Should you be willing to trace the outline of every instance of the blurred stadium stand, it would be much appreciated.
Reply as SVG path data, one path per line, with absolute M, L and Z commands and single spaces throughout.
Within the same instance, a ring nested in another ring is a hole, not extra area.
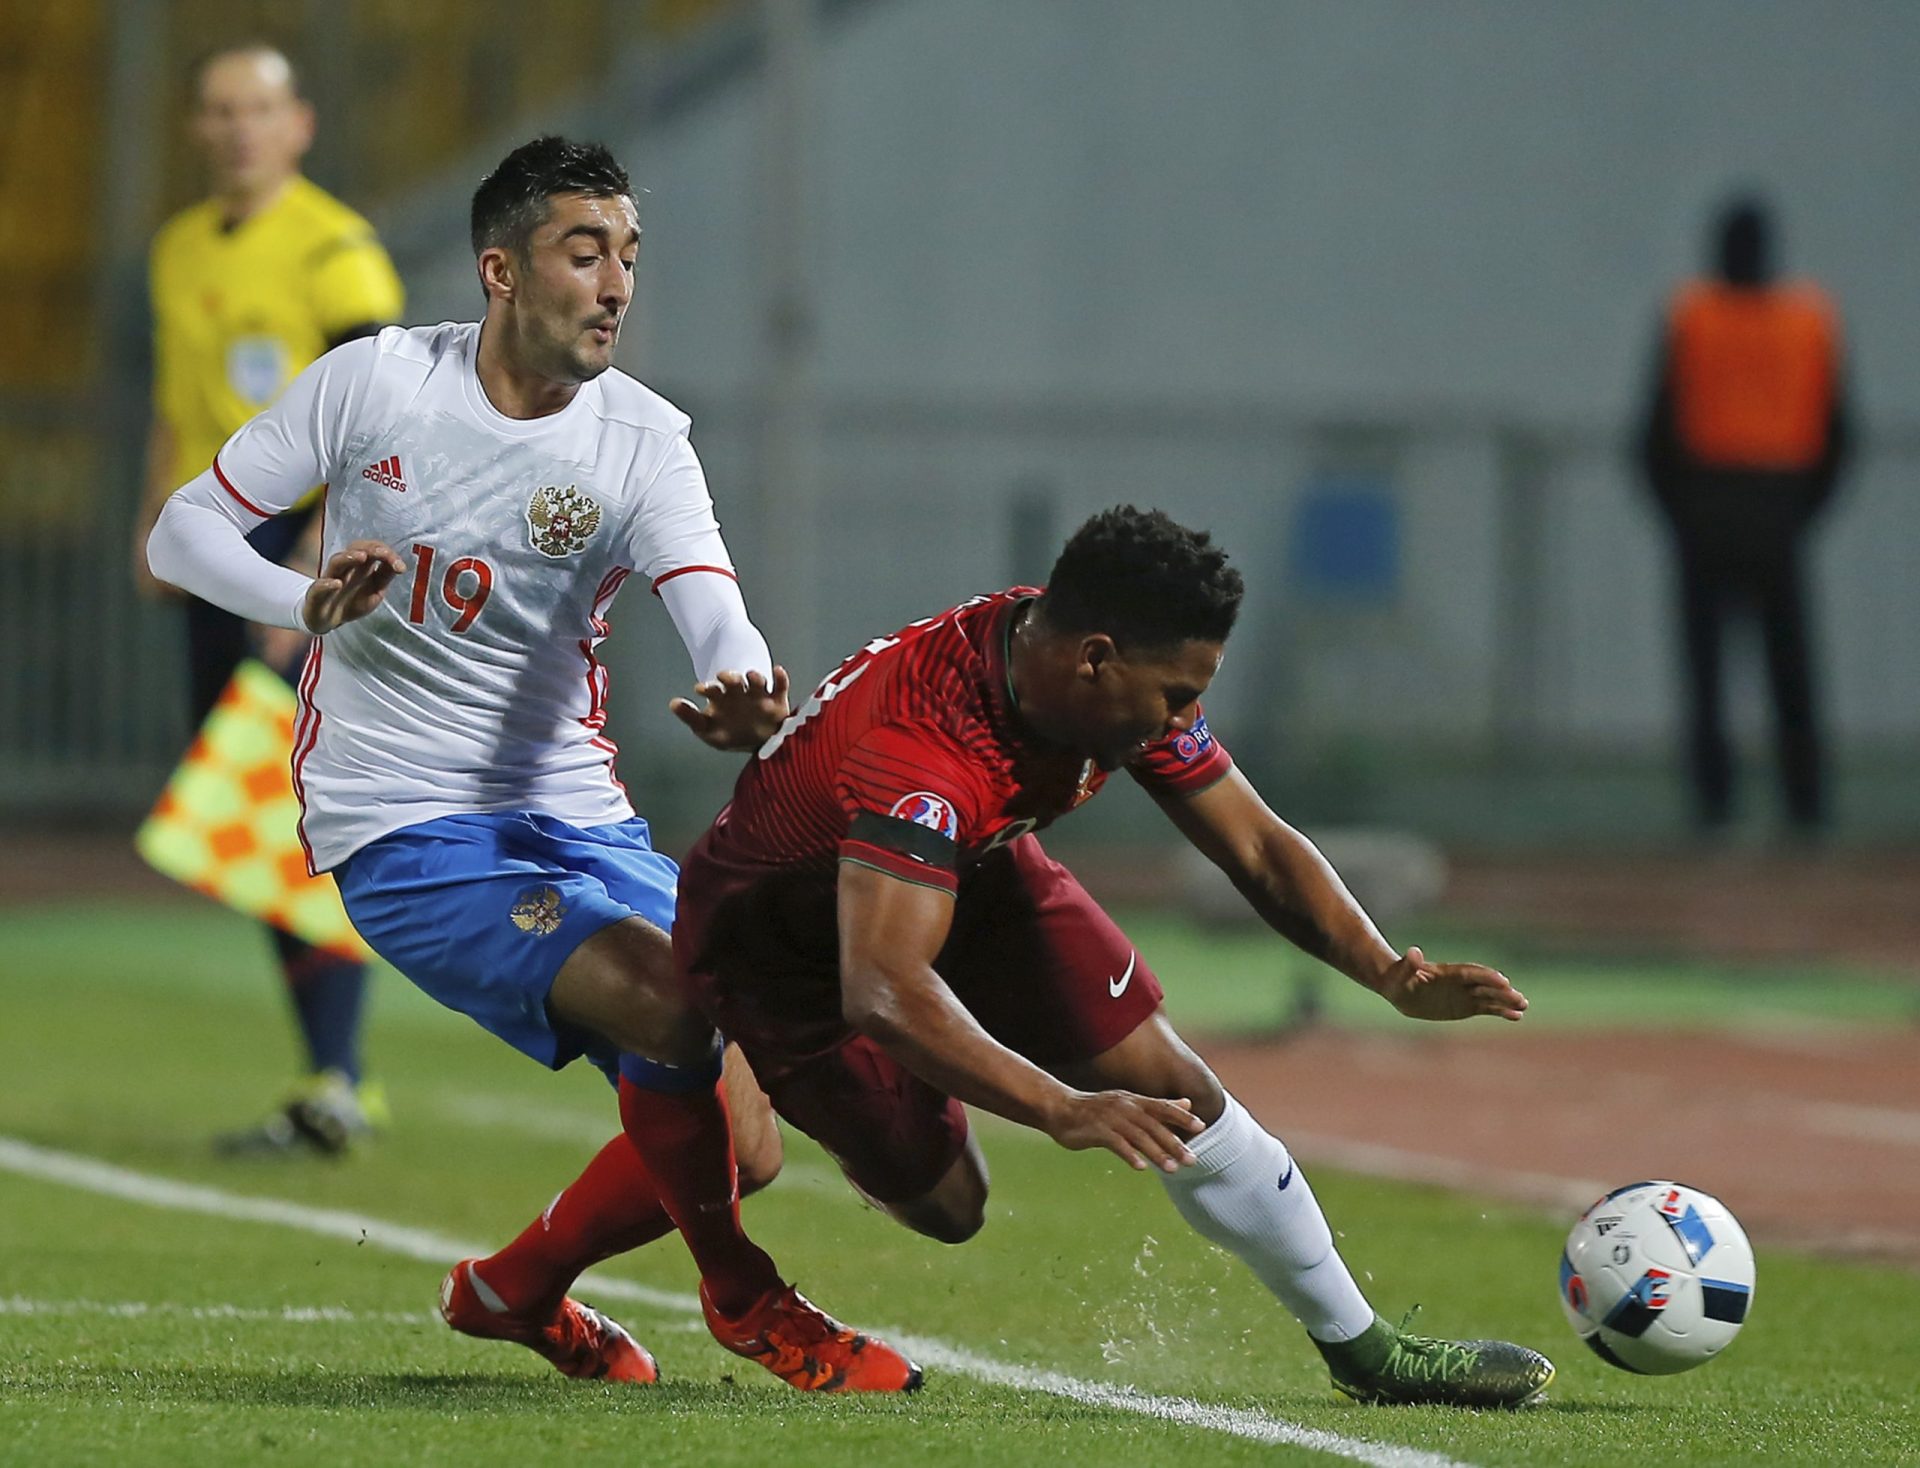
M 463 226 L 470 183 L 515 139 L 548 124 L 606 137 L 634 171 L 647 238 L 622 363 L 687 407 L 751 595 L 802 682 L 875 631 L 1045 566 L 1033 550 L 1103 504 L 1133 498 L 1215 526 L 1249 573 L 1249 606 L 1212 709 L 1228 741 L 1290 812 L 1318 820 L 1403 823 L 1446 837 L 1647 837 L 1681 829 L 1665 551 L 1626 452 L 1659 299 L 1696 261 L 1699 213 L 1732 182 L 1761 181 L 1783 204 L 1787 262 L 1820 273 L 1848 315 L 1864 445 L 1820 549 L 1818 634 L 1838 750 L 1842 832 L 1910 835 L 1920 820 L 1920 605 L 1909 571 L 1920 532 L 1920 315 L 1902 259 L 1920 224 L 1905 143 L 1920 130 L 1920 10 L 1874 5 L 1754 8 L 1737 0 L 1339 5 L 1224 0 L 1203 10 L 1104 0 L 823 3 L 799 72 L 805 125 L 778 148 L 762 4 L 547 6 L 539 14 L 491 4 L 173 5 L 161 30 L 198 39 L 275 18 L 302 51 L 323 118 L 315 176 L 373 213 L 408 278 L 414 320 L 470 316 L 478 303 Z M 152 790 L 181 739 L 167 639 L 124 590 L 122 518 L 141 396 L 126 384 L 126 294 L 96 312 L 99 371 L 71 364 L 72 306 L 93 310 L 96 275 L 45 276 L 35 298 L 62 362 L 4 380 L 0 482 L 0 810 L 53 805 L 120 816 Z M 660 709 L 685 665 L 666 620 L 629 606 L 609 647 L 624 779 L 670 833 L 711 813 L 730 772 L 680 740 Z M 765 424 L 798 404 L 819 508 L 798 554 Z M 90 74 L 108 65 L 132 8 L 95 4 L 39 48 Z M 184 149 L 147 145 L 152 200 L 141 229 L 190 194 Z M 173 42 L 143 105 L 165 118 L 190 46 Z M 115 142 L 96 133 L 67 169 L 96 189 Z M 1139 816 L 1098 803 L 1076 827 L 1117 837 Z M 775 205 L 769 158 L 801 168 L 802 198 Z M 1345 576 L 1288 575 L 1303 554 L 1348 568 Z M 805 390 L 782 400 L 782 352 Z M 6 210 L 10 242 L 39 229 Z M 7 158 L 24 133 L 6 104 Z

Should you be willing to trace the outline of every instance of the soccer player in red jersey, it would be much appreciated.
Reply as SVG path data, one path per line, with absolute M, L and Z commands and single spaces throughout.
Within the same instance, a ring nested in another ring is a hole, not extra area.
M 861 1194 L 910 1227 L 947 1243 L 966 1240 L 982 1225 L 988 1175 L 962 1106 L 977 1106 L 1044 1132 L 1069 1149 L 1108 1148 L 1137 1169 L 1154 1168 L 1179 1212 L 1200 1233 L 1239 1256 L 1309 1331 L 1341 1392 L 1368 1401 L 1516 1405 L 1539 1395 L 1554 1371 L 1544 1356 L 1504 1341 L 1440 1341 L 1399 1330 L 1374 1313 L 1336 1250 L 1328 1223 L 1288 1150 L 1230 1096 L 1164 1017 L 1159 982 L 1119 929 L 1034 834 L 1083 803 L 1123 768 L 1281 934 L 1417 1019 L 1520 1018 L 1527 1000 L 1497 971 L 1393 950 L 1313 845 L 1267 807 L 1208 728 L 1199 701 L 1217 671 L 1242 593 L 1241 578 L 1206 535 L 1127 506 L 1094 517 L 1070 539 L 1045 588 L 986 595 L 869 643 L 832 674 L 761 749 L 684 867 L 673 944 L 689 993 L 748 1058 L 778 1113 L 826 1147 Z

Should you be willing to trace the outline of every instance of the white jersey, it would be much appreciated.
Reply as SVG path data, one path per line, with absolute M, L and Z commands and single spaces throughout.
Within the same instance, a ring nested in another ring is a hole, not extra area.
M 223 492 L 254 518 L 288 509 L 324 480 L 326 554 L 366 538 L 390 544 L 409 565 L 374 612 L 315 641 L 301 681 L 292 773 L 303 811 L 301 837 L 314 871 L 328 870 L 369 842 L 400 828 L 458 813 L 533 809 L 583 827 L 627 819 L 634 811 L 612 769 L 616 748 L 605 732 L 607 676 L 596 655 L 612 600 L 632 570 L 658 586 L 688 571 L 733 572 L 682 411 L 615 369 L 583 385 L 562 412 L 526 421 L 503 416 L 487 399 L 476 372 L 479 325 L 393 328 L 326 353 L 221 449 L 211 472 Z

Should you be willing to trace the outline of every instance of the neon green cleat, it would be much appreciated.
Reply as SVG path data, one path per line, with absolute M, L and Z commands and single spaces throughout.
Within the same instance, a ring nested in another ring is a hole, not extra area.
M 1555 1367 L 1543 1354 L 1513 1343 L 1487 1340 L 1453 1341 L 1415 1335 L 1407 1330 L 1419 1308 L 1415 1306 L 1397 1328 L 1377 1314 L 1373 1325 L 1354 1340 L 1338 1343 L 1314 1342 L 1329 1366 L 1335 1390 L 1359 1402 L 1383 1404 L 1514 1408 L 1536 1401 L 1553 1379 Z
M 227 1157 L 255 1157 L 311 1155 L 339 1156 L 389 1124 L 391 1115 L 384 1089 L 378 1082 L 363 1081 L 356 1087 L 343 1072 L 328 1069 L 305 1078 L 294 1087 L 280 1108 L 258 1125 L 215 1138 L 216 1151 Z
M 377 1080 L 362 1079 L 353 1090 L 365 1129 L 376 1133 L 389 1129 L 392 1119 L 391 1107 L 384 1084 Z

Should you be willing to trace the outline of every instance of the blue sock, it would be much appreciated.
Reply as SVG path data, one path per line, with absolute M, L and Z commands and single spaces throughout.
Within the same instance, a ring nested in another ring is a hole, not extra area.
M 333 1069 L 343 1071 L 356 1085 L 360 1079 L 359 1034 L 366 975 L 366 965 L 317 948 L 276 928 L 270 930 L 280 958 L 290 997 L 314 1071 Z

